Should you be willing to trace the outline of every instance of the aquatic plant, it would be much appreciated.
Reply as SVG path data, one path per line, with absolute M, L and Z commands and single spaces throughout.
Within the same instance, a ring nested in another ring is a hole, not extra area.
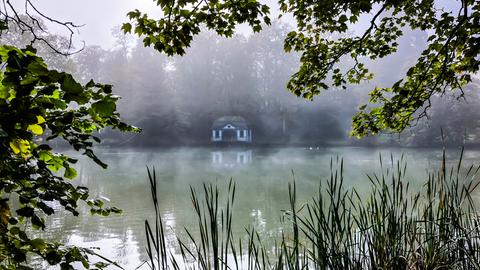
M 480 167 L 474 165 L 465 168 L 462 164 L 463 150 L 456 166 L 448 168 L 444 151 L 440 169 L 430 173 L 421 189 L 411 190 L 409 182 L 406 178 L 407 164 L 402 156 L 397 162 L 390 156 L 389 166 L 379 157 L 381 172 L 368 176 L 371 183 L 370 193 L 366 196 L 360 196 L 356 189 L 345 188 L 343 160 L 338 158 L 330 160 L 330 177 L 321 181 L 316 195 L 311 201 L 301 204 L 297 203 L 295 178 L 288 186 L 290 207 L 289 211 L 283 211 L 284 226 L 272 245 L 266 245 L 260 234 L 253 228 L 246 228 L 246 236 L 237 238 L 232 234 L 233 213 L 232 208 L 235 196 L 235 184 L 231 179 L 228 184 L 226 202 L 219 202 L 219 189 L 217 185 L 203 184 L 202 193 L 191 187 L 191 198 L 198 222 L 199 237 L 195 237 L 191 230 L 185 229 L 189 239 L 176 239 L 167 243 L 168 236 L 161 217 L 157 197 L 157 183 L 155 170 L 148 172 L 156 216 L 154 230 L 146 220 L 148 265 L 153 269 L 345 269 L 480 269 L 480 220 L 472 194 L 478 186 L 477 176 Z

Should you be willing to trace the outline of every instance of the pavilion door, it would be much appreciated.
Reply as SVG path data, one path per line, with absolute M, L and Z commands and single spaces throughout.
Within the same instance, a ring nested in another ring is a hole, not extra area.
M 236 130 L 223 130 L 223 134 L 222 135 L 223 141 L 231 142 L 236 141 L 237 141 L 237 134 Z

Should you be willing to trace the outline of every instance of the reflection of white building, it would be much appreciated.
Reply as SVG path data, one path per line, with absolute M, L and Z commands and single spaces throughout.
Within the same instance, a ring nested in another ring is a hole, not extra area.
M 215 151 L 211 152 L 212 162 L 213 165 L 216 166 L 226 167 L 230 168 L 243 165 L 250 164 L 252 161 L 252 150 L 247 150 L 243 151 Z
M 225 116 L 216 120 L 213 124 L 211 129 L 212 133 L 211 141 L 219 143 L 250 143 L 252 140 L 252 132 L 244 118 L 239 116 Z

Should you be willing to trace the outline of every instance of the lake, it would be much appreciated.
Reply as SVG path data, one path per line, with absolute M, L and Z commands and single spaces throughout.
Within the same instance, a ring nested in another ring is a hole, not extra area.
M 403 154 L 408 166 L 407 179 L 414 188 L 421 188 L 421 184 L 425 181 L 428 171 L 439 167 L 442 154 L 441 150 L 421 149 L 396 149 L 343 147 L 321 148 L 273 148 L 269 149 L 245 148 L 184 148 L 150 149 L 102 148 L 96 150 L 101 160 L 109 164 L 109 168 L 104 170 L 86 158 L 81 158 L 76 167 L 79 173 L 76 184 L 89 187 L 92 197 L 101 196 L 110 199 L 110 204 L 123 209 L 123 214 L 106 217 L 91 216 L 85 206 L 80 207 L 81 214 L 78 218 L 60 210 L 56 215 L 47 218 L 47 231 L 41 234 L 44 237 L 86 247 L 99 247 L 101 254 L 117 262 L 127 269 L 133 269 L 146 260 L 145 245 L 144 220 L 153 217 L 154 213 L 148 182 L 146 167 L 155 168 L 159 185 L 159 199 L 163 218 L 170 232 L 184 237 L 183 227 L 193 228 L 195 224 L 194 214 L 190 197 L 190 185 L 200 191 L 203 182 L 217 183 L 221 191 L 225 191 L 229 180 L 233 178 L 236 184 L 236 196 L 234 208 L 234 233 L 243 234 L 245 227 L 253 225 L 265 237 L 276 234 L 281 226 L 282 209 L 288 209 L 288 185 L 295 177 L 299 202 L 304 202 L 314 195 L 320 183 L 330 176 L 330 161 L 343 158 L 344 166 L 345 188 L 356 188 L 361 195 L 369 192 L 370 184 L 366 175 L 380 172 L 379 154 L 385 168 L 391 161 L 392 154 L 395 163 Z M 480 150 L 464 152 L 464 165 L 477 164 L 480 157 Z M 458 159 L 460 150 L 448 150 L 448 160 L 455 164 Z

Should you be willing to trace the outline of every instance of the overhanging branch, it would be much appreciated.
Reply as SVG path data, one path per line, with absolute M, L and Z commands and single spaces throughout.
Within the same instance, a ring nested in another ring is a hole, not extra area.
M 3 22 L 7 26 L 12 24 L 16 25 L 22 34 L 27 33 L 32 34 L 32 39 L 29 43 L 33 44 L 38 41 L 43 43 L 54 52 L 60 55 L 67 56 L 83 51 L 84 43 L 79 50 L 74 50 L 73 39 L 76 30 L 83 25 L 78 25 L 71 22 L 64 22 L 54 19 L 40 11 L 30 0 L 24 0 L 24 17 L 11 2 L 11 0 L 1 0 L 2 4 L 0 7 L 0 22 Z M 69 33 L 68 38 L 68 44 L 66 49 L 63 49 L 54 44 L 43 35 L 46 31 L 38 18 L 62 27 Z

